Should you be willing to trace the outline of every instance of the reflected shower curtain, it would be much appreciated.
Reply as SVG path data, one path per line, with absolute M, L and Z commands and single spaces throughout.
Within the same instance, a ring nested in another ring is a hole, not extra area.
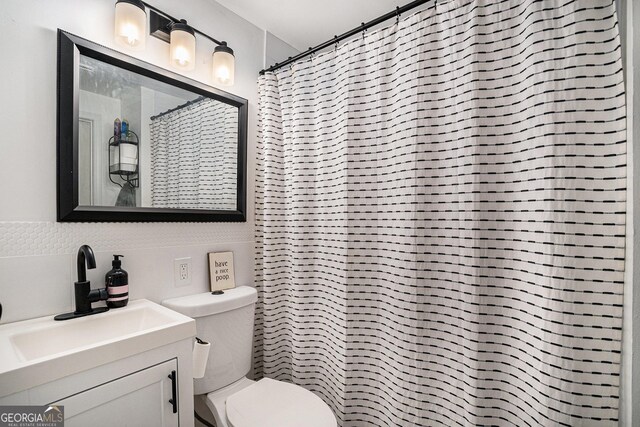
M 209 98 L 200 98 L 195 101 L 152 117 L 150 126 L 151 152 L 151 201 L 153 207 L 234 210 L 237 203 L 236 188 L 237 168 L 238 108 Z
M 614 1 L 463 0 L 433 4 L 387 28 L 366 34 L 327 52 L 261 76 L 257 190 L 257 284 L 259 291 L 255 345 L 255 375 L 291 381 L 317 393 L 332 407 L 341 426 L 469 426 L 473 425 L 570 426 L 618 425 L 625 221 L 625 107 L 620 45 Z

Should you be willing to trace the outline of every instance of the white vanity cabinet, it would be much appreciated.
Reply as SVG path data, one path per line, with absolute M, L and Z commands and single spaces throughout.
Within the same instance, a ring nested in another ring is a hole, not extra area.
M 128 307 L 64 322 L 55 322 L 52 317 L 40 318 L 0 326 L 0 405 L 64 405 L 65 427 L 150 427 L 169 426 L 194 427 L 193 403 L 192 347 L 196 321 L 145 299 L 131 302 Z
M 14 394 L 0 398 L 0 405 L 64 405 L 65 427 L 145 427 L 184 426 L 193 427 L 193 397 L 191 361 L 191 339 L 167 346 L 60 379 Z

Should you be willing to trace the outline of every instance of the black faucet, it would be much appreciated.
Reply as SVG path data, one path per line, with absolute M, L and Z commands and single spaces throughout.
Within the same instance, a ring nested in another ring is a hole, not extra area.
M 86 281 L 86 268 L 92 269 L 96 267 L 95 257 L 93 251 L 89 245 L 83 245 L 78 249 L 77 260 L 77 267 L 78 281 L 74 283 L 75 297 L 76 308 L 74 312 L 58 315 L 53 318 L 56 320 L 66 320 L 104 312 L 110 309 L 107 307 L 102 307 L 92 308 L 91 303 L 108 299 L 109 296 L 106 288 L 96 289 L 91 290 L 90 286 L 90 281 Z

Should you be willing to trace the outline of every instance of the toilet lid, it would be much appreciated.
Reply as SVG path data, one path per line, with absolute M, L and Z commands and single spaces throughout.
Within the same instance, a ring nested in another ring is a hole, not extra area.
M 232 427 L 336 427 L 337 422 L 330 408 L 317 396 L 311 392 L 299 386 L 267 378 L 265 378 L 228 397 L 226 401 L 226 411 L 227 419 Z

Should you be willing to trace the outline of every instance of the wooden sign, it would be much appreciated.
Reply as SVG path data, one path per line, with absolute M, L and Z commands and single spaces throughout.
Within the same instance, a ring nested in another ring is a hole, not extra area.
M 220 252 L 216 253 L 208 253 L 209 265 L 210 281 L 211 291 L 213 292 L 227 289 L 235 288 L 234 261 L 233 252 Z

